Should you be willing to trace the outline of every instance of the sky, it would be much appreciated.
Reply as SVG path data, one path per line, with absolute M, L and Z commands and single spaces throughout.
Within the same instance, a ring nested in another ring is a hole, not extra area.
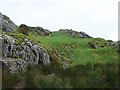
M 99 37 L 103 38 L 107 40 L 111 40 L 116 41 L 118 40 L 118 1 L 120 0 L 0 0 L 0 12 L 3 14 L 7 15 L 16 25 L 25 24 L 29 26 L 40 26 L 51 31 L 57 31 L 60 29 L 72 29 L 76 31 L 82 31 L 93 37 Z

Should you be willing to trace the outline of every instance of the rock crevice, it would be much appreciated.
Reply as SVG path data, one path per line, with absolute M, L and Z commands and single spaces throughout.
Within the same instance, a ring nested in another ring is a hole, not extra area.
M 10 60 L 8 61 L 7 62 L 8 63 L 9 63 L 9 67 L 13 69 L 12 70 L 10 68 L 10 71 L 15 70 L 24 70 L 28 64 L 31 63 L 36 65 L 40 64 L 38 63 L 41 62 L 45 64 L 45 65 L 50 63 L 50 61 L 49 56 L 47 51 L 39 45 L 35 44 L 28 40 L 27 41 L 26 43 L 22 44 L 24 43 L 20 44 L 19 42 L 16 46 L 17 41 L 16 43 L 16 39 L 10 36 L 8 36 L 4 31 L 3 36 L 0 36 L 0 39 L 2 39 L 2 48 L 3 58 L 5 58 L 5 59 L 9 57 L 10 59 L 11 57 L 11 62 Z M 2 60 L 2 61 L 6 66 L 7 64 L 6 64 L 6 60 Z M 20 69 L 20 68 L 20 66 L 26 66 L 21 68 L 25 68 L 24 69 Z M 17 59 L 19 59 L 14 61 L 15 57 Z M 19 65 L 17 64 L 18 62 L 19 64 Z M 25 38 L 24 41 L 25 42 Z

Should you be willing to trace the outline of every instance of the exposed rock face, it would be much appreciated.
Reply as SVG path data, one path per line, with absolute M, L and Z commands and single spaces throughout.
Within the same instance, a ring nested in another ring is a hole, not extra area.
M 50 30 L 44 29 L 41 27 L 31 27 L 24 24 L 21 24 L 18 30 L 19 30 L 20 33 L 27 35 L 31 32 L 34 34 L 38 34 L 42 36 L 52 36 L 52 32 L 48 31 Z
M 17 39 L 7 35 L 4 31 L 3 34 L 3 36 L 0 36 L 0 39 L 2 39 L 2 48 L 3 58 L 5 58 L 5 59 L 1 61 L 4 63 L 4 66 L 9 67 L 10 71 L 13 72 L 19 71 L 22 70 L 26 70 L 27 65 L 30 63 L 37 65 L 40 63 L 49 64 L 50 62 L 49 56 L 47 51 L 39 45 L 35 44 L 31 41 L 27 39 L 23 38 L 25 39 L 21 42 L 23 43 L 19 43 L 18 44 Z M 7 57 L 8 59 L 8 57 L 12 59 L 10 60 L 6 60 Z M 14 59 L 17 58 L 17 60 Z
M 15 25 L 10 19 L 10 18 L 5 15 L 3 15 L 0 11 L 0 29 L 5 30 L 3 31 L 14 32 L 15 30 Z
M 25 61 L 21 59 L 9 58 L 3 58 L 1 59 L 2 63 L 2 69 L 3 71 L 13 73 L 11 74 L 21 71 L 27 71 L 27 69 L 28 63 Z
M 68 35 L 73 37 L 74 38 L 92 38 L 92 37 L 88 35 L 84 32 L 79 32 L 71 30 L 73 29 L 68 30 L 70 29 L 61 29 L 58 31 L 63 31 L 67 33 Z
M 49 64 L 50 62 L 49 56 L 47 51 L 39 45 L 34 43 L 33 41 L 24 37 L 20 36 L 20 34 L 17 34 L 15 32 L 16 28 L 15 30 L 15 25 L 10 19 L 10 18 L 5 15 L 4 16 L 1 12 L 0 15 L 0 29 L 3 30 L 3 34 L 0 34 L 0 42 L 1 46 L 0 50 L 1 50 L 0 57 L 0 59 L 1 57 L 0 62 L 2 62 L 2 66 L 3 70 L 8 71 L 12 72 L 10 73 L 15 73 L 15 72 L 23 70 L 24 71 L 28 70 L 27 69 L 28 64 L 33 64 L 38 65 L 40 63 Z M 28 35 L 28 32 L 33 32 L 33 33 L 37 32 L 36 33 L 44 36 L 49 35 L 53 36 L 52 35 L 52 32 L 49 31 L 45 29 L 38 27 L 29 27 L 25 25 L 21 25 L 19 28 L 19 32 L 20 30 L 23 34 Z M 11 33 L 14 36 L 10 36 Z M 19 36 L 17 38 L 16 34 L 17 35 Z

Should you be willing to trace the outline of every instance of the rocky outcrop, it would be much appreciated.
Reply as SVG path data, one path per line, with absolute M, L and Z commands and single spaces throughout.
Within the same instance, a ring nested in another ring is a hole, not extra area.
M 105 39 L 101 38 L 96 38 L 92 39 L 92 40 L 88 42 L 88 45 L 95 49 L 102 48 L 103 47 L 114 46 L 118 48 L 120 48 L 120 42 L 113 42 L 112 40 L 108 40 L 106 41 Z
M 48 31 L 50 30 L 44 29 L 41 27 L 31 27 L 24 24 L 21 24 L 19 27 L 18 31 L 23 34 L 28 35 L 30 33 L 37 34 L 41 36 L 52 36 L 52 32 Z
M 15 30 L 15 25 L 10 19 L 10 18 L 5 15 L 3 15 L 0 11 L 0 29 L 6 31 L 10 32 L 14 32 L 16 29 Z
M 10 20 L 10 18 L 5 15 L 4 16 L 1 12 L 0 14 L 0 42 L 1 46 L 0 51 L 1 49 L 0 58 L 0 62 L 2 62 L 2 67 L 4 71 L 8 71 L 12 73 L 14 73 L 20 71 L 25 71 L 27 70 L 27 66 L 30 64 L 38 65 L 40 63 L 44 63 L 45 65 L 50 63 L 50 61 L 48 53 L 44 48 L 39 45 L 34 43 L 30 38 L 26 38 L 28 34 L 28 32 L 33 32 L 35 35 L 36 33 L 44 36 L 48 35 L 52 35 L 52 32 L 49 31 L 45 29 L 38 27 L 29 27 L 25 25 L 21 25 L 19 28 L 19 31 L 22 32 L 23 34 L 18 33 L 15 32 L 16 29 L 15 28 L 16 25 Z M 22 35 L 24 34 L 25 34 L 26 35 Z
M 73 37 L 74 38 L 92 38 L 92 37 L 88 35 L 84 32 L 78 32 L 71 29 L 70 30 L 68 29 L 61 29 L 58 31 L 63 31 L 67 33 L 68 35 Z
M 22 42 L 16 42 L 19 41 L 15 38 L 6 34 L 4 31 L 2 36 L 0 36 L 0 38 L 2 41 L 2 49 L 3 57 L 4 59 L 1 60 L 4 66 L 5 67 L 9 67 L 9 69 L 6 69 L 10 71 L 10 72 L 14 72 L 22 70 L 26 70 L 28 64 L 32 63 L 33 64 L 38 65 L 40 63 L 44 63 L 45 65 L 50 63 L 50 61 L 49 56 L 47 51 L 39 45 L 38 45 L 33 42 L 31 41 L 33 40 L 29 40 L 23 37 L 22 40 Z M 12 59 L 8 60 L 5 58 L 8 58 L 8 57 Z
M 19 58 L 20 59 L 10 58 L 1 58 L 1 60 L 0 60 L 2 63 L 2 71 L 9 72 L 13 74 L 14 73 L 21 71 L 27 71 L 28 63 L 25 61 Z

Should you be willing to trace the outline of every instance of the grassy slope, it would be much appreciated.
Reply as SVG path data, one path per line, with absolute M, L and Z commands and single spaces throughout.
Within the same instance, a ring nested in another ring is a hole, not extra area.
M 39 37 L 39 36 L 35 39 L 39 39 L 42 42 L 44 47 L 48 50 L 52 48 L 53 48 L 57 49 L 56 48 L 60 50 L 63 50 L 63 46 L 64 44 L 68 44 L 73 43 L 74 47 L 74 53 L 75 53 L 71 59 L 68 61 L 72 61 L 74 63 L 71 65 L 82 64 L 87 64 L 88 62 L 97 63 L 104 63 L 108 62 L 113 63 L 117 63 L 118 61 L 118 53 L 116 52 L 117 50 L 117 48 L 110 46 L 112 47 L 106 47 L 98 49 L 94 49 L 89 46 L 88 45 L 88 41 L 92 39 L 89 38 L 88 40 L 87 38 L 85 39 L 79 38 L 81 39 L 69 37 L 65 32 L 56 32 L 55 31 L 54 36 L 50 37 Z M 68 51 L 69 52 L 68 55 L 65 55 L 66 58 L 71 56 L 72 52 Z
M 21 39 L 25 37 L 26 38 L 31 39 L 36 43 L 40 44 L 42 46 L 47 50 L 49 51 L 47 52 L 55 52 L 55 55 L 57 55 L 59 50 L 60 51 L 59 55 L 63 56 L 64 60 L 63 61 L 67 59 L 68 58 L 70 59 L 66 62 L 71 66 L 71 65 L 73 66 L 79 64 L 86 64 L 90 62 L 93 63 L 107 63 L 105 62 L 114 63 L 118 63 L 118 54 L 117 50 L 118 50 L 117 48 L 112 46 L 108 47 L 107 47 L 96 49 L 91 48 L 88 44 L 89 41 L 93 39 L 91 38 L 84 38 L 86 39 L 80 38 L 73 38 L 69 36 L 64 32 L 54 32 L 54 36 L 50 37 L 49 36 L 45 37 L 41 37 L 36 35 L 34 36 L 33 34 L 29 34 L 29 36 L 24 35 L 20 33 L 17 32 L 17 31 L 14 33 L 9 33 L 9 35 L 10 35 L 18 39 L 19 39 L 19 43 Z M 70 45 L 71 43 L 73 48 L 70 48 Z M 61 53 L 62 52 L 65 54 L 61 55 Z M 69 63 L 71 60 L 72 64 Z M 73 55 L 73 56 L 71 59 L 70 57 Z M 60 60 L 61 62 L 61 59 L 59 56 Z M 53 55 L 53 54 L 54 53 L 50 54 Z M 56 51 L 57 49 L 58 51 Z M 73 53 L 72 51 L 73 49 Z
M 26 36 L 22 34 L 21 34 L 16 31 L 15 33 L 8 33 L 12 36 L 15 37 L 20 40 L 21 40 L 23 40 L 19 38 L 26 38 L 31 39 L 36 43 L 38 43 L 50 52 L 56 50 L 58 50 L 65 53 L 63 55 L 65 59 L 69 57 L 71 57 L 72 54 L 75 53 L 72 58 L 68 61 L 68 64 L 74 67 L 69 67 L 69 68 L 65 70 L 63 68 L 59 68 L 56 64 L 58 63 L 51 62 L 51 64 L 47 66 L 42 65 L 42 64 L 37 67 L 33 66 L 29 67 L 28 71 L 24 73 L 20 73 L 12 75 L 8 73 L 4 72 L 3 73 L 2 78 L 3 76 L 3 88 L 14 87 L 18 84 L 17 82 L 19 81 L 19 83 L 23 82 L 24 82 L 24 88 L 51 88 L 58 88 L 56 87 L 63 88 L 102 88 L 117 87 L 118 85 L 118 71 L 117 60 L 118 62 L 117 48 L 113 47 L 107 47 L 98 49 L 94 49 L 88 46 L 88 41 L 92 40 L 90 39 L 78 39 L 70 37 L 65 33 L 63 32 L 55 32 L 53 37 L 42 37 L 30 34 L 28 35 L 30 36 Z M 74 51 L 72 53 L 70 48 L 69 50 L 69 44 L 73 43 L 72 44 Z M 94 64 L 94 69 L 89 62 L 96 63 L 98 64 Z M 53 76 L 47 77 L 48 75 L 55 73 L 55 76 Z M 108 64 L 106 64 L 102 65 L 99 63 L 106 63 Z M 69 63 L 69 61 L 72 61 L 72 64 Z M 106 62 L 109 62 L 113 64 L 110 64 Z M 66 45 L 68 46 L 64 47 L 66 43 Z M 81 65 L 82 64 L 87 64 L 85 65 Z M 22 41 L 19 41 L 19 42 L 20 43 Z M 57 52 L 54 53 L 57 54 Z

